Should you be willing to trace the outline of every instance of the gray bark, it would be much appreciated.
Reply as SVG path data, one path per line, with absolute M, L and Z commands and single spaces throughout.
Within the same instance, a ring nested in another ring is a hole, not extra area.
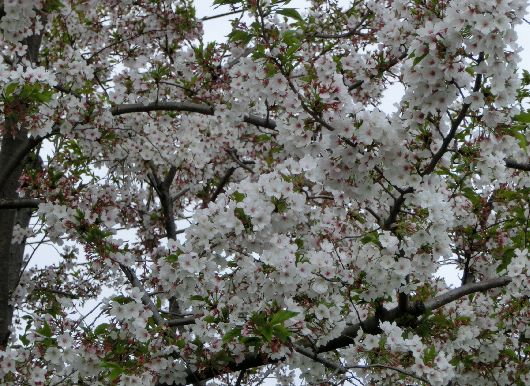
M 12 295 L 18 284 L 21 273 L 24 254 L 25 244 L 12 244 L 13 228 L 17 224 L 24 228 L 28 226 L 32 212 L 32 208 L 0 208 L 0 349 L 5 348 L 9 342 L 14 308 L 11 302 Z M 18 127 L 28 112 L 28 107 L 24 102 L 15 98 L 13 102 L 4 104 L 4 126 L 1 132 L 0 163 L 0 176 L 2 176 L 0 186 L 0 200 L 15 200 L 19 198 L 17 191 L 19 187 L 19 180 L 24 171 L 33 142 L 28 136 L 27 130 L 23 127 Z M 33 63 L 38 63 L 38 56 L 42 35 L 34 35 L 25 39 L 22 43 L 28 46 L 26 58 Z M 3 12 L 3 1 L 0 1 L 0 8 Z
M 10 334 L 10 329 L 13 313 L 13 306 L 10 302 L 11 295 L 15 289 L 20 275 L 24 252 L 24 244 L 12 244 L 13 228 L 17 223 L 22 227 L 27 227 L 31 216 L 31 209 L 27 208 L 19 209 L 0 209 L 0 333 L 0 347 L 6 347 Z M 1 142 L 0 155 L 0 165 L 6 165 L 17 153 L 20 148 L 27 146 L 28 138 L 25 130 L 18 131 L 14 137 L 10 134 L 17 123 L 15 117 L 6 118 L 5 129 Z M 19 163 L 0 187 L 0 199 L 14 199 L 18 198 L 19 179 L 23 173 L 24 163 Z

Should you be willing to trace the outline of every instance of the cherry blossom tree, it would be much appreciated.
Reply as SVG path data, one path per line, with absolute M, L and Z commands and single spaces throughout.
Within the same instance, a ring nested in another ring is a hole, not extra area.
M 271 375 L 278 384 L 526 385 L 530 383 L 529 277 L 530 211 L 529 113 L 525 108 L 529 95 L 530 73 L 518 70 L 519 52 L 514 26 L 524 22 L 525 0 L 313 0 L 307 9 L 295 9 L 289 0 L 215 0 L 214 4 L 228 6 L 198 19 L 192 0 L 4 0 L 0 2 L 2 111 L 0 136 L 0 383 L 8 385 L 105 385 L 260 384 Z M 203 39 L 204 22 L 229 14 L 233 18 L 228 39 L 210 43 Z M 381 100 L 389 88 L 399 86 L 405 91 L 393 114 L 381 110 Z M 448 264 L 461 276 L 461 286 L 449 287 L 437 272 Z

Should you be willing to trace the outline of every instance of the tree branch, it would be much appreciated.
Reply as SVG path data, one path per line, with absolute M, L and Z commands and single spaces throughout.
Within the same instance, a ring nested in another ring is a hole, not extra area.
M 324 366 L 333 370 L 340 374 L 344 374 L 347 370 L 345 367 L 339 364 L 338 365 L 324 358 L 320 357 L 315 353 L 303 347 L 294 345 L 294 350 L 304 356 L 324 365 Z
M 226 172 L 222 179 L 219 183 L 216 189 L 213 193 L 208 201 L 203 203 L 203 207 L 206 208 L 210 202 L 214 202 L 217 198 L 223 191 L 225 187 L 228 183 L 233 173 L 235 172 L 236 168 L 232 167 L 226 171 Z
M 359 32 L 359 30 L 363 25 L 366 20 L 373 14 L 371 11 L 368 11 L 354 27 L 347 31 L 340 33 L 333 34 L 317 33 L 314 35 L 316 38 L 327 39 L 338 39 L 350 37 L 356 35 L 362 36 L 364 35 Z
M 221 18 L 227 16 L 229 16 L 241 13 L 245 11 L 245 9 L 239 9 L 241 10 L 236 10 L 223 13 L 215 15 L 210 16 L 206 16 L 200 19 L 201 21 L 205 21 L 212 20 L 217 18 Z
M 246 370 L 242 370 L 242 372 L 241 370 L 236 381 L 235 386 L 241 386 L 241 383 L 246 373 Z
M 394 224 L 401 209 L 406 199 L 405 195 L 413 192 L 415 190 L 410 187 L 400 191 L 400 196 L 394 200 L 394 203 L 390 210 L 389 215 L 383 224 L 382 228 L 385 230 L 390 230 Z
M 150 298 L 144 287 L 132 269 L 120 263 L 119 266 L 122 271 L 133 286 L 138 288 L 142 293 L 141 299 L 143 304 L 149 308 L 153 314 L 153 317 L 157 324 L 157 325 L 162 326 L 164 325 L 164 321 L 160 314 L 158 310 Z
M 178 327 L 193 324 L 195 324 L 196 320 L 196 318 L 192 317 L 188 318 L 173 319 L 168 321 L 165 324 L 171 327 Z
M 511 159 L 507 159 L 505 162 L 506 167 L 509 168 L 525 171 L 530 171 L 530 162 L 528 163 L 520 163 L 515 161 Z
M 362 369 L 379 368 L 388 369 L 416 379 L 421 381 L 427 384 L 427 385 L 431 385 L 431 384 L 426 378 L 419 376 L 418 376 L 411 372 L 407 371 L 404 370 L 397 367 L 381 364 L 372 364 L 370 365 L 362 365 L 348 366 L 348 369 Z
M 12 209 L 33 208 L 38 208 L 40 202 L 38 199 L 24 198 L 19 198 L 17 199 L 0 199 L 0 209 Z
M 407 57 L 407 50 L 405 50 L 399 57 L 395 57 L 390 60 L 381 68 L 379 70 L 378 74 L 373 74 L 368 76 L 370 80 L 382 75 L 383 74 L 387 71 L 391 69 L 394 65 L 398 64 L 399 62 Z M 353 84 L 348 87 L 348 91 L 350 92 L 357 88 L 361 87 L 364 82 L 364 80 L 358 80 Z
M 512 279 L 509 277 L 499 277 L 497 278 L 489 279 L 476 283 L 471 283 L 449 291 L 426 302 L 424 304 L 426 310 L 434 310 L 454 301 L 466 295 L 478 292 L 483 292 L 495 288 L 502 287 L 510 283 Z
M 413 315 L 418 316 L 441 307 L 466 295 L 504 286 L 511 282 L 511 278 L 507 277 L 501 277 L 481 281 L 477 283 L 468 284 L 455 289 L 451 290 L 425 302 L 412 305 L 408 312 Z M 380 333 L 379 324 L 382 321 L 386 321 L 393 322 L 407 313 L 399 310 L 399 306 L 385 312 L 380 317 L 374 316 L 363 321 L 346 328 L 339 337 L 337 337 L 318 349 L 318 352 L 324 352 L 343 347 L 351 343 L 361 328 L 364 332 L 369 333 L 376 334 Z
M 3 165 L 0 169 L 0 186 L 3 186 L 7 180 L 11 175 L 16 168 L 21 164 L 32 149 L 36 146 L 42 141 L 43 137 L 36 138 L 30 138 L 21 146 L 17 148 L 15 153 L 11 155 L 11 157 L 6 165 Z
M 345 347 L 353 343 L 355 338 L 361 329 L 366 333 L 373 334 L 378 334 L 381 332 L 380 327 L 380 322 L 385 321 L 393 322 L 398 320 L 403 316 L 408 314 L 417 317 L 422 315 L 429 311 L 432 311 L 472 293 L 481 292 L 496 288 L 502 287 L 511 282 L 511 277 L 500 277 L 484 280 L 478 283 L 474 283 L 465 285 L 442 294 L 423 303 L 419 302 L 411 306 L 409 310 L 403 311 L 398 307 L 389 310 L 385 310 L 381 313 L 366 319 L 359 323 L 354 324 L 344 329 L 339 337 L 333 339 L 326 344 L 317 348 L 312 352 L 304 348 L 304 343 L 300 342 L 294 346 L 296 351 L 301 354 L 323 363 L 324 359 L 317 356 L 317 354 L 326 352 Z M 263 365 L 276 363 L 280 360 L 272 360 L 259 354 L 252 353 L 247 355 L 241 363 L 231 362 L 227 363 L 223 368 L 225 372 L 233 372 L 258 367 Z M 209 368 L 204 371 L 196 374 L 192 377 L 188 376 L 187 383 L 197 382 L 197 379 L 202 380 L 210 379 L 219 376 L 220 372 L 216 371 L 212 368 Z M 404 370 L 399 369 L 389 366 L 376 364 L 365 367 L 377 367 L 388 368 L 419 379 L 424 380 Z M 172 384 L 160 383 L 156 386 L 177 386 Z M 350 368 L 364 368 L 361 366 L 354 366 Z M 333 366 L 338 367 L 334 363 Z
M 35 290 L 33 291 L 40 292 L 46 292 L 55 294 L 64 297 L 72 299 L 79 299 L 80 297 L 81 296 L 73 293 L 60 290 L 43 287 L 37 287 L 33 289 Z
M 112 115 L 116 116 L 131 113 L 158 111 L 173 111 L 194 112 L 206 115 L 214 115 L 214 109 L 212 106 L 205 104 L 201 104 L 190 102 L 154 102 L 147 104 L 118 104 L 111 108 Z
M 440 160 L 446 152 L 456 133 L 460 125 L 464 119 L 471 105 L 470 103 L 464 103 L 459 113 L 455 119 L 451 123 L 451 128 L 448 134 L 444 139 L 440 148 L 433 156 L 430 163 L 427 166 L 424 171 L 420 173 L 421 176 L 432 173 Z M 476 92 L 480 90 L 482 83 L 482 74 L 477 74 L 472 92 Z M 484 59 L 484 54 L 485 53 L 481 52 L 477 60 L 477 64 L 480 64 Z
M 117 116 L 132 113 L 158 111 L 172 111 L 191 112 L 206 115 L 214 115 L 215 109 L 211 106 L 207 104 L 202 104 L 190 102 L 153 102 L 155 103 L 143 104 L 118 104 L 111 108 L 112 115 Z M 275 121 L 269 119 L 249 114 L 243 117 L 243 122 L 266 128 L 273 129 L 277 126 Z

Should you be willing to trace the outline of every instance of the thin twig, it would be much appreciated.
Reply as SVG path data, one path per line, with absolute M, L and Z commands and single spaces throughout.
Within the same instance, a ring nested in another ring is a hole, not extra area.
M 430 162 L 424 170 L 424 171 L 419 174 L 422 176 L 432 173 L 440 160 L 446 152 L 456 133 L 460 125 L 465 118 L 468 111 L 471 105 L 470 103 L 464 103 L 460 111 L 455 119 L 451 121 L 451 128 L 449 132 L 443 141 L 441 145 L 439 150 L 435 153 Z M 482 74 L 477 74 L 472 92 L 476 92 L 480 90 L 482 83 Z M 484 54 L 485 53 L 481 52 L 477 60 L 477 64 L 480 64 L 484 59 Z
M 205 21 L 212 20 L 214 19 L 232 15 L 240 13 L 245 11 L 245 9 L 240 9 L 242 10 L 237 10 L 223 13 L 215 15 L 210 16 L 206 16 L 200 19 L 201 21 Z
M 346 368 L 351 369 L 360 369 L 381 368 L 388 369 L 416 379 L 421 381 L 427 384 L 427 385 L 431 385 L 431 383 L 425 378 L 417 375 L 411 372 L 404 370 L 400 368 L 388 365 L 380 364 L 371 364 L 369 365 L 357 365 L 349 366 Z

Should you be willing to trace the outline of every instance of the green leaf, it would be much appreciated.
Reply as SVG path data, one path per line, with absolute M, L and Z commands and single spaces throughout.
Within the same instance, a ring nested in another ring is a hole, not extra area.
M 254 312 L 251 317 L 251 321 L 256 325 L 260 327 L 266 324 L 268 324 L 268 318 L 267 318 L 265 313 L 261 312 Z
M 286 30 L 282 35 L 282 41 L 289 47 L 288 52 L 289 50 L 293 51 L 290 53 L 292 53 L 298 49 L 301 43 L 301 35 L 295 30 Z
M 178 348 L 183 349 L 186 345 L 186 340 L 184 339 L 178 339 L 176 342 L 177 347 L 180 347 Z
M 166 261 L 171 262 L 169 263 L 174 263 L 178 261 L 178 257 L 182 254 L 182 252 L 179 248 L 178 250 L 171 254 L 165 257 Z
M 285 326 L 281 325 L 274 325 L 273 328 L 274 336 L 278 338 L 283 342 L 284 342 L 288 341 L 290 336 L 291 336 L 291 331 L 288 330 Z
M 284 8 L 276 11 L 276 13 L 284 16 L 292 18 L 296 20 L 304 22 L 303 21 L 303 19 L 299 12 L 294 8 Z
M 515 255 L 514 249 L 512 248 L 506 248 L 502 254 L 501 258 L 501 262 L 497 268 L 496 270 L 499 274 L 500 273 L 507 269 L 512 260 Z
M 228 36 L 229 40 L 235 42 L 240 43 L 245 45 L 249 43 L 252 38 L 251 34 L 245 31 L 239 30 L 233 30 Z
M 420 63 L 427 55 L 429 53 L 426 53 L 418 57 L 415 57 L 413 61 L 413 67 Z
M 118 303 L 119 304 L 125 304 L 129 303 L 134 300 L 133 299 L 127 296 L 124 296 L 120 295 L 112 298 L 112 300 Z
M 24 346 L 28 346 L 30 344 L 30 340 L 28 339 L 26 334 L 22 335 L 19 335 L 19 338 L 21 342 L 22 342 Z
M 121 376 L 124 372 L 124 368 L 118 364 L 113 362 L 111 362 L 103 361 L 100 365 L 105 368 L 111 369 L 109 376 L 110 381 L 113 382 Z
M 41 103 L 46 103 L 50 102 L 52 98 L 54 93 L 50 90 L 44 90 L 34 94 L 33 99 L 35 101 Z
M 273 329 L 271 325 L 265 325 L 263 326 L 257 330 L 259 334 L 263 337 L 266 342 L 270 342 L 272 340 L 273 336 Z
M 514 131 L 513 136 L 518 140 L 520 148 L 526 151 L 528 145 L 526 137 L 523 133 L 519 132 L 515 132 Z
M 530 83 L 530 72 L 524 69 L 523 68 L 522 74 L 523 72 L 522 78 L 522 82 L 524 86 L 529 85 Z
M 255 142 L 257 143 L 266 142 L 270 141 L 272 139 L 271 135 L 267 134 L 260 134 L 262 135 L 257 135 L 255 138 Z
M 241 327 L 237 327 L 229 331 L 224 335 L 222 340 L 226 343 L 232 341 L 233 339 L 241 336 Z
M 37 329 L 37 332 L 42 335 L 49 338 L 52 336 L 52 331 L 50 327 L 47 322 L 44 322 L 44 325 L 39 329 Z
M 271 320 L 270 318 L 270 322 L 273 326 L 274 325 L 280 324 L 297 315 L 299 314 L 296 312 L 291 311 L 287 310 L 281 310 L 273 314 Z
M 282 198 L 279 199 L 275 197 L 272 197 L 271 200 L 272 203 L 275 207 L 274 212 L 277 213 L 281 213 L 279 214 L 286 212 L 288 208 L 288 204 L 286 199 Z
M 239 203 L 243 201 L 246 196 L 246 195 L 237 191 L 233 193 L 231 197 L 237 202 Z
M 212 315 L 208 315 L 204 317 L 203 320 L 208 323 L 215 323 L 217 320 L 218 319 L 214 316 Z
M 425 364 L 432 363 L 434 360 L 436 356 L 436 349 L 434 345 L 431 345 L 431 346 L 425 349 L 424 352 L 424 362 Z
M 19 85 L 19 84 L 15 82 L 16 83 L 10 83 L 5 87 L 4 92 L 3 94 L 5 98 L 8 98 L 12 96 L 16 90 Z
M 253 59 L 255 60 L 266 57 L 265 50 L 265 46 L 262 44 L 257 44 L 254 48 L 252 54 L 251 54 Z
M 64 7 L 64 6 L 60 0 L 48 0 L 44 3 L 43 7 L 43 11 L 47 13 L 60 10 L 60 9 Z
M 259 346 L 261 342 L 260 338 L 253 336 L 242 336 L 244 337 L 240 337 L 239 342 L 247 346 Z
M 110 324 L 106 323 L 101 323 L 103 324 L 100 324 L 95 328 L 94 333 L 96 335 L 101 335 L 108 331 L 109 331 Z
M 370 232 L 366 234 L 361 238 L 361 242 L 364 244 L 367 244 L 372 243 L 376 245 L 379 245 L 379 235 L 376 233 L 378 232 Z
M 524 112 L 526 113 L 521 113 L 515 116 L 514 117 L 513 119 L 518 122 L 526 123 L 530 123 L 530 112 Z
M 464 187 L 461 191 L 466 198 L 470 200 L 472 204 L 476 207 L 481 205 L 481 198 L 473 189 L 469 187 Z
M 236 208 L 235 207 L 234 212 L 235 217 L 239 219 L 242 223 L 246 231 L 251 230 L 252 230 L 252 225 L 251 218 L 245 214 L 244 209 L 242 208 Z
M 518 360 L 518 356 L 516 352 L 514 350 L 507 348 L 501 351 L 503 354 L 509 357 L 513 360 L 517 361 Z

